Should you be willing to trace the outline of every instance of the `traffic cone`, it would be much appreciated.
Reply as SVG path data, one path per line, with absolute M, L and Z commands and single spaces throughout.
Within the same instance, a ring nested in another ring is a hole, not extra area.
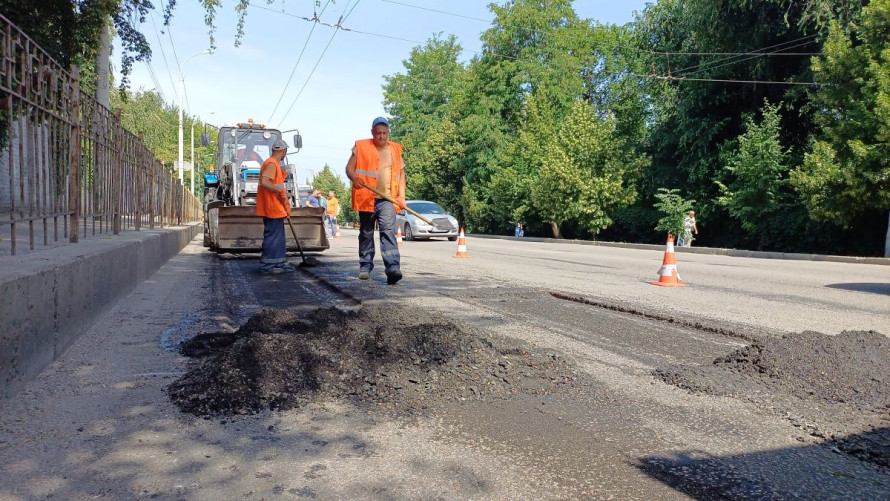
M 339 224 L 336 224 L 335 239 L 340 239 L 341 237 L 340 227 Z
M 687 284 L 679 282 L 681 279 L 678 272 L 675 259 L 674 248 L 674 237 L 670 233 L 667 238 L 666 250 L 664 256 L 662 265 L 658 272 L 659 278 L 658 282 L 651 282 L 654 285 L 669 287 L 685 287 Z
M 397 246 L 401 247 L 403 244 L 403 239 L 402 234 L 401 227 L 398 227 L 396 233 L 396 238 Z
M 467 251 L 465 237 L 464 233 L 464 229 L 461 227 L 459 232 L 457 253 L 452 257 L 459 258 L 470 258 Z

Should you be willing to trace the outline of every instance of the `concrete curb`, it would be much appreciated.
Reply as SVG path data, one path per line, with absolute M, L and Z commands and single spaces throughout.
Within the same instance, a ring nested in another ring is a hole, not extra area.
M 674 250 L 678 253 L 687 253 L 730 256 L 735 257 L 796 260 L 825 261 L 864 264 L 870 264 L 890 266 L 890 258 L 846 256 L 794 253 L 768 252 L 702 247 L 680 247 L 675 246 Z M 494 235 L 472 234 L 467 234 L 468 237 L 494 239 L 518 240 L 549 243 L 565 243 L 581 245 L 627 248 L 646 250 L 665 250 L 665 245 L 642 244 L 630 243 L 561 239 L 534 237 L 518 237 Z
M 13 256 L 0 261 L 0 320 L 0 399 L 12 396 L 53 361 L 94 324 L 101 315 L 174 256 L 203 230 L 200 222 L 188 225 L 154 230 L 130 231 L 111 237 L 87 240 L 77 244 L 61 246 L 21 257 Z

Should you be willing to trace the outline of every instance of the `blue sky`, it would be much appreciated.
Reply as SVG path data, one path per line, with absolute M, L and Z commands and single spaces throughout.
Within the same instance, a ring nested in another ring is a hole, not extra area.
M 385 113 L 382 105 L 384 76 L 404 72 L 403 61 L 409 57 L 410 50 L 437 34 L 454 34 L 465 50 L 461 59 L 468 61 L 481 49 L 479 38 L 493 17 L 484 0 L 452 0 L 447 2 L 428 0 L 277 0 L 268 5 L 265 0 L 253 0 L 247 12 L 245 34 L 237 48 L 233 44 L 237 23 L 232 0 L 224 0 L 216 19 L 216 48 L 213 54 L 192 56 L 210 47 L 203 9 L 197 0 L 178 0 L 170 28 L 162 26 L 162 15 L 156 11 L 141 27 L 153 50 L 152 63 L 136 62 L 131 80 L 132 91 L 159 89 L 167 103 L 176 106 L 181 65 L 185 92 L 185 112 L 217 125 L 252 119 L 273 128 L 298 129 L 303 137 L 304 149 L 288 158 L 302 172 L 299 179 L 310 178 L 328 163 L 341 179 L 353 140 L 369 136 L 371 120 Z M 575 0 L 574 7 L 579 16 L 603 23 L 624 24 L 653 0 Z M 312 18 L 315 11 L 323 23 L 335 24 L 341 16 L 347 16 L 340 25 L 354 31 L 337 30 L 299 18 Z M 185 131 L 185 156 L 188 160 L 189 131 Z M 119 49 L 117 45 L 112 61 L 117 71 Z

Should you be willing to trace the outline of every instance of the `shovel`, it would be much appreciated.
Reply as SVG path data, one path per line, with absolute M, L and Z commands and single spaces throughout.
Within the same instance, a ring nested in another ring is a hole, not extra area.
M 319 264 L 318 260 L 312 256 L 306 257 L 303 251 L 302 246 L 293 226 L 291 220 L 289 216 L 287 216 L 286 219 L 298 248 L 302 260 L 299 266 L 308 267 L 314 267 Z
M 446 230 L 453 229 L 449 226 L 447 227 L 443 227 L 436 223 L 431 221 L 415 211 L 410 208 L 406 206 L 404 209 L 429 225 L 434 227 L 440 230 Z M 365 184 L 365 187 L 374 193 L 388 201 L 394 204 L 398 205 L 395 199 L 390 196 L 383 193 L 375 188 Z

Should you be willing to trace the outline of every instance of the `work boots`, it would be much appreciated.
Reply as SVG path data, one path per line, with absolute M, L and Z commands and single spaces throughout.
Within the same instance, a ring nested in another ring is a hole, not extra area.
M 400 270 L 397 269 L 386 273 L 387 279 L 387 284 L 390 285 L 396 284 L 400 280 L 404 277 L 403 276 Z

